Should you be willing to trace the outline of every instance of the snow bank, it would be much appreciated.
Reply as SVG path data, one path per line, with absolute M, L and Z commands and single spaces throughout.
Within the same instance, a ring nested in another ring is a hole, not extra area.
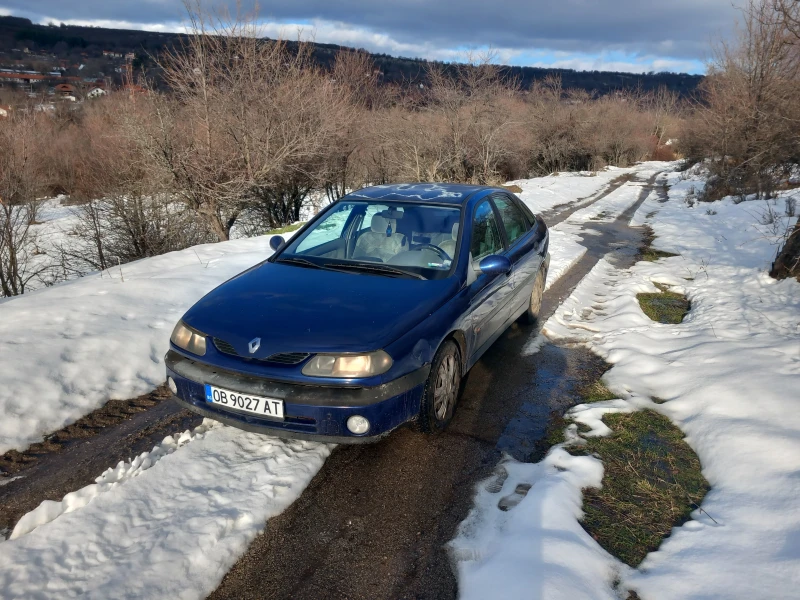
M 104 404 L 110 398 L 128 398 L 151 391 L 164 380 L 163 359 L 174 324 L 193 303 L 220 283 L 268 257 L 272 252 L 268 244 L 269 236 L 204 245 L 143 260 L 42 290 L 0 301 L 0 411 L 0 454 L 12 449 L 21 450 L 51 431 L 61 428 Z
M 137 465 L 124 463 L 97 479 L 101 482 L 74 494 L 72 507 L 56 506 L 31 512 L 25 527 L 40 525 L 23 536 L 20 524 L 14 532 L 17 538 L 0 543 L 0 596 L 18 598 L 57 598 L 87 596 L 95 598 L 166 598 L 197 599 L 207 597 L 271 517 L 280 513 L 299 496 L 328 456 L 331 445 L 298 441 L 290 442 L 240 431 L 208 420 L 192 432 L 166 441 L 151 454 L 136 458 Z
M 800 510 L 797 479 L 800 468 L 800 411 L 796 410 L 800 387 L 800 287 L 795 280 L 773 281 L 765 272 L 774 256 L 779 234 L 794 221 L 785 215 L 785 197 L 776 201 L 735 203 L 730 199 L 706 205 L 692 201 L 703 185 L 698 179 L 669 173 L 670 201 L 660 205 L 653 197 L 642 206 L 633 220 L 650 224 L 656 233 L 655 247 L 680 254 L 654 263 L 640 262 L 628 271 L 618 271 L 602 260 L 544 327 L 550 339 L 581 340 L 613 365 L 603 380 L 621 400 L 573 408 L 575 417 L 594 428 L 593 434 L 605 434 L 601 413 L 646 407 L 664 413 L 686 433 L 687 441 L 698 454 L 711 490 L 691 521 L 678 528 L 635 570 L 624 567 L 579 532 L 570 539 L 550 534 L 577 525 L 578 509 L 555 525 L 548 513 L 532 508 L 548 496 L 552 481 L 542 476 L 558 447 L 539 465 L 519 465 L 530 472 L 509 480 L 508 487 L 532 478 L 533 487 L 512 511 L 522 511 L 531 521 L 526 530 L 521 517 L 511 517 L 503 527 L 492 526 L 485 492 L 479 491 L 476 509 L 484 515 L 473 562 L 459 567 L 462 594 L 468 598 L 492 584 L 493 597 L 560 597 L 561 590 L 547 571 L 555 556 L 566 563 L 564 576 L 592 580 L 570 597 L 606 597 L 614 578 L 620 577 L 620 594 L 631 588 L 642 598 L 794 598 L 800 579 Z M 638 292 L 656 292 L 655 281 L 687 294 L 693 307 L 681 325 L 653 323 L 642 312 L 635 297 Z M 574 486 L 563 494 L 577 494 L 584 483 L 576 479 L 562 484 Z M 663 404 L 652 403 L 651 396 L 667 401 Z
M 464 600 L 541 598 L 571 600 L 582 598 L 618 600 L 610 584 L 618 574 L 617 562 L 601 549 L 577 522 L 581 515 L 581 488 L 600 486 L 603 470 L 600 461 L 591 457 L 574 457 L 558 446 L 541 463 L 531 464 L 509 460 L 501 464 L 496 475 L 480 484 L 473 509 L 459 527 L 458 537 L 448 545 L 457 566 L 460 596 Z

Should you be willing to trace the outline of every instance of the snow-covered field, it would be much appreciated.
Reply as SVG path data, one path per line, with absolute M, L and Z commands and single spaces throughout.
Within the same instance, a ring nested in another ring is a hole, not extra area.
M 800 577 L 800 483 L 800 411 L 800 284 L 793 280 L 777 282 L 765 275 L 776 250 L 776 235 L 792 221 L 784 216 L 775 228 L 765 213 L 785 214 L 785 199 L 736 203 L 729 199 L 711 204 L 686 203 L 687 196 L 704 183 L 669 173 L 670 202 L 660 205 L 652 195 L 633 219 L 651 224 L 656 234 L 655 247 L 681 255 L 653 263 L 641 262 L 621 272 L 602 259 L 543 328 L 550 339 L 583 342 L 614 366 L 603 379 L 619 400 L 574 407 L 572 417 L 592 428 L 589 436 L 609 433 L 599 419 L 605 413 L 646 408 L 664 413 L 686 433 L 687 441 L 698 454 L 711 490 L 691 521 L 673 530 L 671 536 L 634 571 L 607 554 L 580 526 L 580 488 L 600 484 L 602 464 L 593 457 L 571 457 L 559 445 L 539 464 L 506 463 L 503 467 L 509 475 L 497 494 L 479 487 L 475 507 L 451 546 L 459 562 L 460 589 L 464 598 L 625 598 L 631 588 L 643 598 L 796 598 Z M 681 325 L 665 325 L 650 321 L 639 308 L 636 293 L 657 291 L 654 281 L 688 295 L 693 307 Z M 513 496 L 519 484 L 533 486 L 508 513 L 498 510 L 498 498 Z M 668 401 L 654 404 L 652 396 Z

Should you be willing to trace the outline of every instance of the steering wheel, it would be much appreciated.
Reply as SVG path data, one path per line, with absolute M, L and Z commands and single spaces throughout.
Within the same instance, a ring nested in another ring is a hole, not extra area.
M 427 243 L 421 243 L 416 246 L 412 251 L 420 251 L 425 248 L 431 249 L 433 251 L 441 258 L 444 260 L 452 261 L 452 258 L 441 248 L 433 244 Z

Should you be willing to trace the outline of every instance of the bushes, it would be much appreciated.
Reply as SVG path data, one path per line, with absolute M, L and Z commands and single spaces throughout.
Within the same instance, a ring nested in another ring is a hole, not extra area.
M 711 185 L 707 188 L 707 198 L 711 200 L 733 194 L 743 198 L 753 193 L 759 198 L 769 198 L 795 165 L 800 162 L 800 104 L 797 100 L 800 86 L 800 3 L 781 0 L 751 0 L 742 13 L 743 19 L 738 38 L 733 44 L 720 44 L 709 69 L 709 75 L 701 85 L 701 97 L 681 139 L 682 152 L 694 162 L 712 156 L 708 165 L 712 175 Z M 772 272 L 775 277 L 800 276 L 800 245 L 797 241 L 799 232 L 795 230 L 778 256 Z

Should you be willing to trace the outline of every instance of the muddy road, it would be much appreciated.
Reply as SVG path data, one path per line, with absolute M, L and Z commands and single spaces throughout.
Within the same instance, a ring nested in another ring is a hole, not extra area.
M 598 378 L 607 368 L 603 361 L 584 349 L 546 344 L 535 354 L 527 349 L 539 333 L 536 328 L 513 324 L 470 371 L 452 424 L 441 436 L 424 436 L 404 427 L 373 446 L 338 446 L 300 498 L 285 512 L 271 520 L 211 596 L 215 598 L 449 598 L 457 596 L 457 583 L 450 559 L 444 548 L 471 507 L 474 484 L 489 475 L 505 452 L 523 461 L 534 458 L 551 416 L 563 413 L 577 401 L 580 385 Z M 92 482 L 105 469 L 148 449 L 168 435 L 183 431 L 202 420 L 163 399 L 164 393 L 157 391 L 145 398 L 151 405 L 130 408 L 130 414 L 116 415 L 105 425 L 102 410 L 82 428 L 65 429 L 25 453 L 10 453 L 0 458 L 0 529 L 10 530 L 19 518 L 46 499 L 59 500 L 66 494 Z M 602 256 L 623 268 L 633 263 L 646 231 L 626 226 L 637 209 L 650 193 L 663 193 L 654 183 L 655 176 L 643 184 L 637 202 L 614 221 L 590 221 L 583 225 L 586 255 L 545 293 L 540 323 L 547 319 Z M 619 179 L 597 196 L 547 217 L 550 227 L 626 183 Z
M 608 366 L 588 350 L 545 344 L 538 353 L 528 354 L 526 348 L 538 334 L 537 329 L 514 323 L 470 371 L 452 423 L 444 433 L 432 438 L 404 428 L 373 446 L 338 446 L 301 498 L 279 516 L 271 520 L 211 597 L 217 599 L 266 598 L 456 598 L 458 584 L 445 546 L 471 507 L 473 485 L 490 474 L 505 452 L 521 460 L 531 459 L 553 413 L 560 415 L 577 402 L 577 388 L 598 378 Z M 541 322 L 546 320 L 602 256 L 625 268 L 634 262 L 645 232 L 626 226 L 637 209 L 655 188 L 655 176 L 643 186 L 636 203 L 613 222 L 588 222 L 583 242 L 589 249 L 582 259 L 545 293 Z

